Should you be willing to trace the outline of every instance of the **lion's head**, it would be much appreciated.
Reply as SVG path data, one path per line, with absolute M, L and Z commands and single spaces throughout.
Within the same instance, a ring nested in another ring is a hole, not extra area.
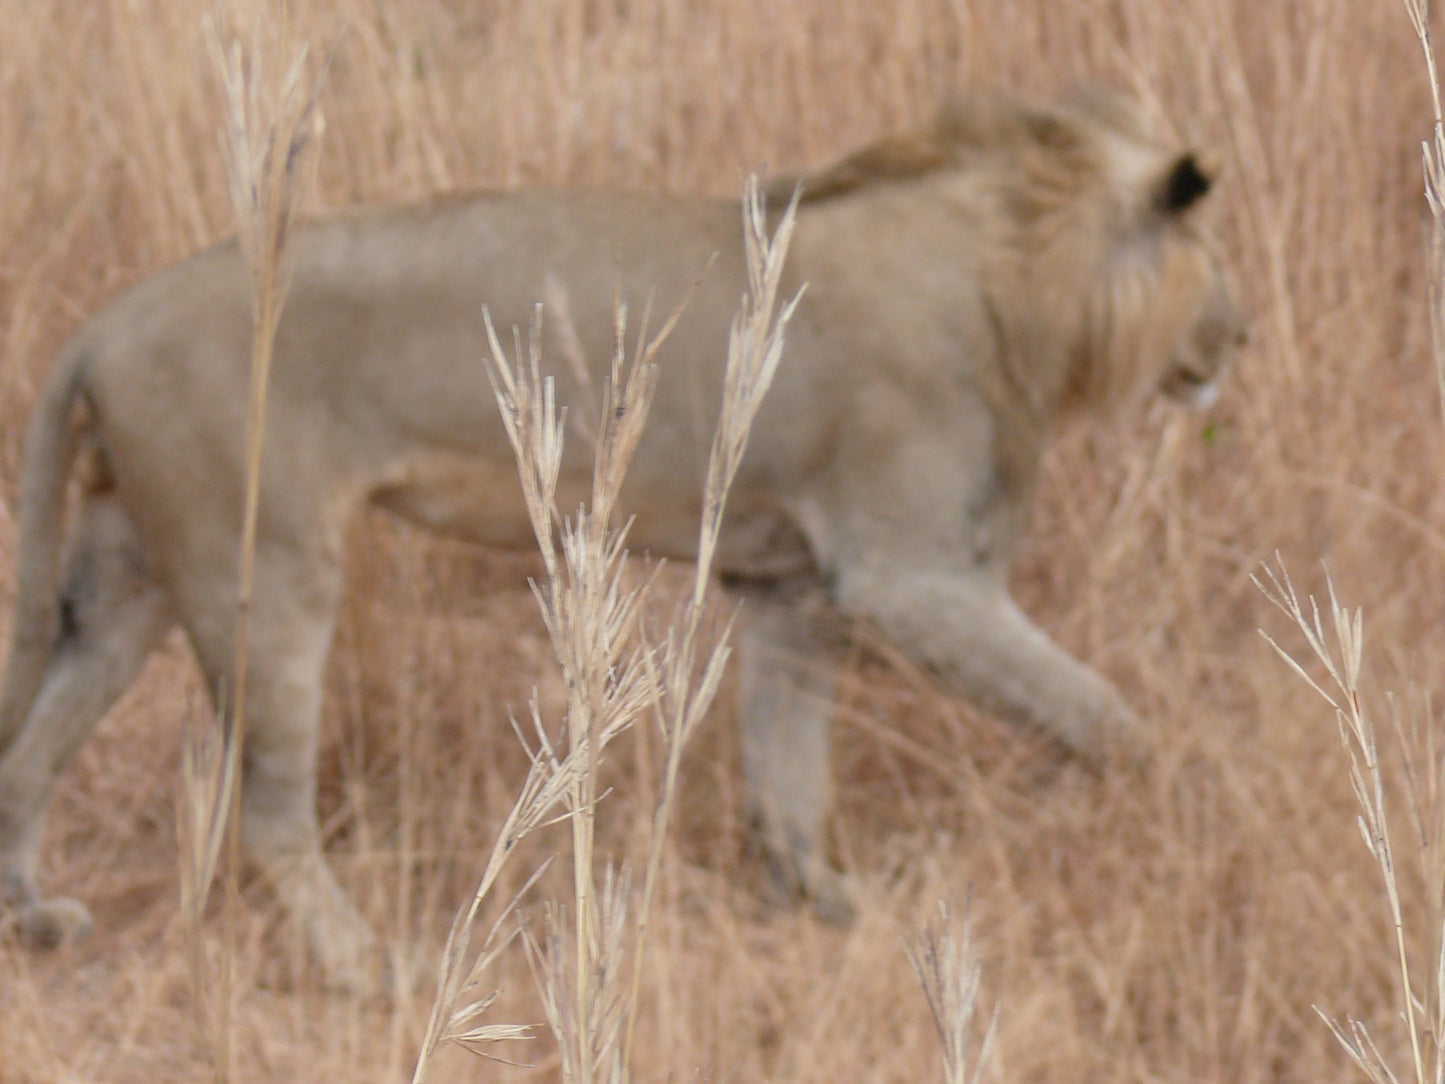
M 1052 104 L 1035 104 L 1007 95 L 972 95 L 947 102 L 929 127 L 907 135 L 881 140 L 811 174 L 776 180 L 769 191 L 783 201 L 797 189 L 805 206 L 885 187 L 927 189 L 939 215 L 969 214 L 974 241 L 962 258 L 972 260 L 990 317 L 990 326 L 977 328 L 977 343 L 994 342 L 997 348 L 975 375 L 997 412 L 1023 426 L 1018 442 L 1033 446 L 1058 414 L 1075 407 L 1110 413 L 1156 390 L 1191 406 L 1211 403 L 1220 372 L 1245 335 L 1245 326 L 1204 217 L 1214 173 L 1197 152 L 1172 146 L 1156 134 L 1137 101 L 1112 91 L 1089 87 Z M 960 259 L 956 250 L 937 259 Z
M 1135 99 L 1092 87 L 1049 107 L 1015 106 L 1012 139 L 1024 175 L 1018 198 L 1027 204 L 1025 236 L 1039 246 L 1032 262 L 1051 283 L 1045 295 L 1068 312 L 1067 298 L 1077 298 L 1074 338 L 1063 359 L 1063 394 L 1055 409 L 1076 405 L 1099 411 L 1112 411 L 1156 390 L 1187 406 L 1206 407 L 1215 399 L 1219 374 L 1246 337 L 1246 325 L 1219 258 L 1216 243 L 1203 217 L 1215 174 L 1196 151 L 1172 147 L 1154 133 Z M 972 130 L 959 112 L 945 111 L 942 127 L 956 135 Z

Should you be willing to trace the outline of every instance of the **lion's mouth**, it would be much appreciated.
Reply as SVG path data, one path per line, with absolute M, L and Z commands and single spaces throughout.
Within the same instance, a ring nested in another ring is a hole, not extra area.
M 1219 392 L 1218 382 L 1214 378 L 1184 366 L 1176 366 L 1170 371 L 1163 388 L 1164 393 L 1171 399 L 1191 409 L 1201 410 L 1209 408 L 1217 399 Z

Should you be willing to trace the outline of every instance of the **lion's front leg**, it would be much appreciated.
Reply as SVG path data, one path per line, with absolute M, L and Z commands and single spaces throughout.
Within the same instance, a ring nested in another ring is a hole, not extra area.
M 1045 731 L 1075 752 L 1094 760 L 1105 759 L 1117 750 L 1133 760 L 1142 758 L 1148 747 L 1137 718 L 1109 682 L 1062 650 L 1019 609 L 1000 580 L 985 568 L 975 574 L 900 562 L 851 568 L 838 576 L 838 603 L 844 611 L 870 621 L 906 655 L 939 675 L 950 687 L 986 712 Z
M 822 841 L 823 823 L 831 798 L 829 758 L 836 664 L 816 634 L 815 619 L 797 600 L 751 593 L 743 602 L 738 636 L 739 684 L 744 775 L 748 809 L 775 888 L 783 896 L 808 898 L 823 919 L 840 924 L 852 921 L 855 894 L 849 880 L 827 863 Z

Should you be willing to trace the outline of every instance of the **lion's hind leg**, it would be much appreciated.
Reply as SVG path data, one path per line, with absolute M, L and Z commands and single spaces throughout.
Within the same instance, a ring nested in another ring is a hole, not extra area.
M 175 621 L 167 595 L 146 571 L 143 551 L 133 524 L 113 497 L 93 497 L 81 511 L 70 546 L 61 588 L 59 628 L 35 697 L 16 732 L 0 754 L 0 900 L 23 941 L 35 947 L 54 947 L 84 934 L 90 927 L 90 915 L 79 902 L 42 896 L 37 883 L 37 864 L 46 811 L 59 772 L 116 700 L 133 681 L 148 656 Z
M 297 925 L 327 988 L 363 994 L 379 987 L 383 976 L 375 936 L 335 879 L 325 859 L 316 807 L 319 722 L 325 665 L 329 653 L 341 585 L 339 561 L 331 546 L 317 544 L 314 536 L 299 532 L 310 544 L 274 537 L 257 549 L 254 598 L 249 618 L 241 795 L 242 839 L 247 861 L 273 892 L 284 914 Z M 234 583 L 209 564 L 182 581 L 183 620 L 219 702 L 228 704 L 234 696 Z

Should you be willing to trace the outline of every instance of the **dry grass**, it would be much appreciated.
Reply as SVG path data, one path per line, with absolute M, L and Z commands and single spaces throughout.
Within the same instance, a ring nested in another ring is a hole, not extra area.
M 788 207 L 771 239 L 756 177 L 747 183 L 742 214 L 750 283 L 728 345 L 721 407 L 709 461 L 695 566 L 686 605 L 655 635 L 642 620 L 657 583 L 656 569 L 639 584 L 630 583 L 625 518 L 618 504 L 622 483 L 645 428 L 660 371 L 654 358 L 682 311 L 678 308 L 652 336 L 644 324 L 630 362 L 626 354 L 627 308 L 619 299 L 615 309 L 615 350 L 595 421 L 585 426 L 594 454 L 592 499 L 575 512 L 560 507 L 557 491 L 565 424 L 551 378 L 540 375 L 540 309 L 530 337 L 527 364 L 507 356 L 488 315 L 488 371 L 519 466 L 522 486 L 546 574 L 534 589 L 567 690 L 564 756 L 557 760 L 534 700 L 533 719 L 541 748 L 532 762 L 550 764 L 570 826 L 571 908 L 545 900 L 541 935 L 523 925 L 522 938 L 559 1056 L 564 1081 L 619 1084 L 632 1080 L 634 1041 L 647 940 L 667 833 L 677 802 L 683 751 L 716 697 L 729 655 L 726 630 L 709 648 L 703 635 L 712 565 L 730 489 L 746 448 L 753 419 L 778 367 L 791 304 L 779 308 L 778 290 L 795 208 Z M 640 895 L 633 892 L 628 861 L 599 863 L 595 845 L 604 749 L 646 717 L 655 717 L 661 739 L 663 768 L 650 827 Z M 433 1022 L 455 1002 L 452 942 L 464 937 L 486 892 L 486 875 L 470 907 L 452 931 Z M 479 1016 L 498 996 L 495 991 L 461 1012 L 462 1019 Z M 415 1077 L 420 1080 L 438 1047 L 425 1042 Z M 496 958 L 486 951 L 472 974 Z M 474 1049 L 471 1032 L 458 1041 Z
M 192 738 L 183 756 L 179 817 L 182 912 L 192 944 L 191 976 L 203 1026 L 209 1031 L 217 1084 L 229 1082 L 234 1058 L 235 973 L 241 868 L 241 789 L 237 782 L 245 743 L 249 619 L 253 598 L 262 455 L 269 381 L 277 330 L 293 267 L 290 239 L 314 178 L 322 120 L 315 110 L 315 88 L 307 85 L 304 47 L 288 63 L 286 32 L 281 24 L 255 19 L 243 45 L 237 34 L 214 21 L 207 26 L 207 40 L 223 93 L 226 114 L 221 136 L 239 245 L 250 276 L 252 320 L 250 370 L 246 424 L 245 503 L 237 578 L 238 594 L 232 687 L 217 690 L 220 739 Z M 204 928 L 208 891 L 219 869 L 224 869 L 225 903 L 224 929 L 218 969 L 208 966 Z
M 1445 580 L 1442 425 L 1430 350 L 1419 154 L 1433 111 L 1411 25 L 1396 5 L 1115 0 L 1065 5 L 909 0 L 889 5 L 617 3 L 550 0 L 465 5 L 433 0 L 372 10 L 337 0 L 297 13 L 302 32 L 321 46 L 340 38 L 320 106 L 329 121 L 316 198 L 322 206 L 471 186 L 585 182 L 731 193 L 746 169 L 802 165 L 925 112 L 943 88 L 1001 82 L 1043 93 L 1084 75 L 1130 85 L 1223 160 L 1222 229 L 1255 318 L 1251 347 L 1207 420 L 1156 409 L 1118 433 L 1067 433 L 1052 459 L 1018 593 L 1065 643 L 1109 671 L 1160 733 L 1158 765 L 1146 781 L 1094 777 L 1044 744 L 969 713 L 909 670 L 860 646 L 841 710 L 836 849 L 870 890 L 859 924 L 841 932 L 753 901 L 759 871 L 743 856 L 736 749 L 724 704 L 693 741 L 655 907 L 635 1045 L 638 1079 L 938 1080 L 936 1029 L 896 932 L 972 888 L 973 936 L 984 966 L 981 1005 L 1001 1004 L 988 1071 L 995 1080 L 1318 1081 L 1354 1072 L 1312 1004 L 1364 1020 L 1390 1065 L 1411 1064 L 1391 934 L 1332 720 L 1254 634 L 1293 635 L 1248 581 L 1276 549 L 1308 593 L 1325 558 L 1341 596 L 1364 606 L 1373 630 L 1362 666 L 1383 687 L 1415 674 L 1438 701 L 1445 660 L 1434 585 Z M 379 520 L 356 537 L 351 594 L 330 673 L 323 800 L 329 852 L 354 897 L 387 940 L 437 953 L 529 768 L 506 724 L 506 707 L 560 696 L 524 577 L 536 563 L 425 543 Z M 14 478 L 22 422 L 54 350 L 79 319 L 117 288 L 230 228 L 216 135 L 222 116 L 194 12 L 159 0 L 55 6 L 0 0 L 0 473 Z M 179 915 L 174 803 L 182 721 L 209 711 L 179 643 L 158 659 L 64 778 L 45 860 L 50 884 L 94 905 L 96 936 L 55 958 L 0 945 L 0 1081 L 199 1079 L 211 1063 L 193 1017 Z M 305 962 L 257 889 L 247 889 L 237 954 L 236 1079 L 392 1081 L 409 1073 L 426 1028 L 427 998 L 361 1004 L 326 997 L 304 982 Z M 654 806 L 647 741 L 606 763 L 595 848 L 606 860 L 644 854 Z M 519 1052 L 533 1069 L 442 1057 L 433 1079 L 551 1080 L 559 1075 L 554 1046 L 537 1039 Z M 489 924 L 561 837 L 540 831 L 521 843 L 478 919 Z M 543 1020 L 524 960 L 499 959 L 497 1019 Z M 1401 862 L 1401 913 L 1419 916 L 1433 889 L 1425 872 Z M 1431 932 L 1407 921 L 1407 951 L 1428 956 Z M 569 895 L 566 870 L 550 869 L 536 891 Z M 0 568 L 9 567 L 15 525 L 0 517 Z M 1404 770 L 1387 751 L 1379 768 L 1388 789 Z

